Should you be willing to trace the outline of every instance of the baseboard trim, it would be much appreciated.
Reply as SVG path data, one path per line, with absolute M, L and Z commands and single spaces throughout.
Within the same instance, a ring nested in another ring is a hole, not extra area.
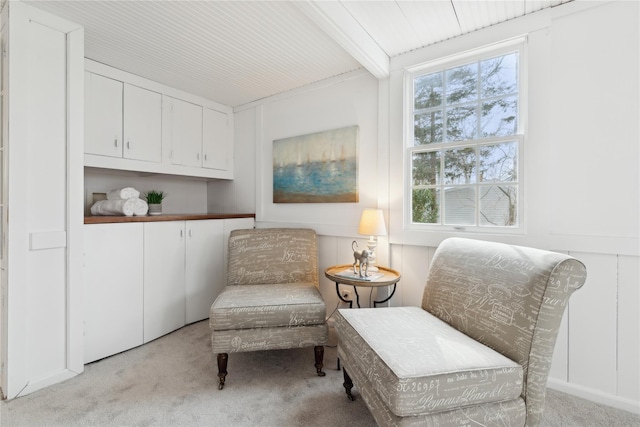
M 547 382 L 547 386 L 552 389 L 576 396 L 597 403 L 628 411 L 636 414 L 640 414 L 640 402 L 618 396 L 608 394 L 592 389 L 551 378 L 549 378 Z
M 57 383 L 64 381 L 78 375 L 78 373 L 67 369 L 65 369 L 56 373 L 30 382 L 15 396 L 11 397 L 6 397 L 9 399 L 21 397 L 34 392 L 50 386 Z

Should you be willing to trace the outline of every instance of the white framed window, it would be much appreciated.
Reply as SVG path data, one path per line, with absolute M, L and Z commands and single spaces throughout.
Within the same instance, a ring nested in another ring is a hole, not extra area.
M 523 228 L 523 181 L 521 164 L 524 142 L 523 82 L 524 40 L 520 39 L 492 48 L 488 48 L 428 64 L 408 71 L 405 75 L 405 228 L 414 230 L 427 229 L 504 233 L 519 233 Z

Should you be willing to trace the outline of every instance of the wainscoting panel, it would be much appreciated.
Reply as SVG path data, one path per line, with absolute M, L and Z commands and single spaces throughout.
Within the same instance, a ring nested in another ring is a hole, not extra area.
M 616 380 L 617 376 L 616 367 L 617 285 L 617 256 L 586 253 L 571 253 L 571 255 L 582 261 L 587 267 L 587 280 L 584 287 L 574 293 L 570 302 L 569 319 L 569 383 L 600 391 L 607 394 L 616 395 Z
M 414 246 L 402 246 L 401 251 L 401 264 L 392 266 L 392 268 L 397 269 L 402 275 L 402 279 L 400 283 L 398 291 L 402 297 L 401 301 L 403 306 L 420 306 L 422 302 L 422 298 L 428 271 L 433 253 L 433 248 Z
M 618 395 L 624 398 L 632 399 L 636 402 L 640 401 L 640 334 L 638 330 L 640 323 L 639 305 L 640 301 L 640 258 L 629 256 L 619 256 L 618 261 L 618 375 Z
M 563 382 L 568 382 L 568 353 L 569 349 L 568 334 L 568 324 L 569 312 L 571 308 L 571 300 L 567 310 L 565 310 L 559 332 L 557 337 L 552 360 L 552 365 L 549 374 L 549 378 L 554 378 Z

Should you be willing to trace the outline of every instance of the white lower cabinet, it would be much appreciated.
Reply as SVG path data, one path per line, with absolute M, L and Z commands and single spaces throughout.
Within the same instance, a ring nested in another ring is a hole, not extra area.
M 232 229 L 253 228 L 254 218 L 233 218 L 132 223 L 92 224 L 85 225 L 85 269 L 84 273 L 85 331 L 85 364 L 103 358 L 148 342 L 188 324 L 208 318 L 211 305 L 226 284 L 226 264 L 228 236 Z
M 208 318 L 211 305 L 215 299 L 225 286 L 226 280 L 224 266 L 224 254 L 223 227 L 225 220 L 195 220 L 186 222 L 187 233 L 185 255 L 186 323 L 188 324 Z
M 84 226 L 84 363 L 88 363 L 143 344 L 143 223 L 128 223 L 126 224 L 93 224 Z
M 144 343 L 148 342 L 179 328 L 185 325 L 185 221 L 169 221 L 167 222 L 144 222 Z

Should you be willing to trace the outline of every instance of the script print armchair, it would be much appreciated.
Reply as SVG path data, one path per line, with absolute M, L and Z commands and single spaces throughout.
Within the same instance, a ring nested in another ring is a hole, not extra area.
M 304 347 L 314 347 L 316 372 L 318 376 L 325 376 L 322 370 L 324 350 L 328 334 L 325 304 L 319 290 L 317 240 L 315 231 L 307 229 L 270 228 L 266 229 L 245 229 L 232 231 L 229 238 L 228 251 L 227 285 L 213 303 L 210 312 L 211 345 L 213 353 L 217 354 L 219 389 L 224 388 L 229 353 Z
M 495 426 L 537 426 L 543 412 L 546 384 L 555 342 L 565 307 L 572 292 L 581 287 L 586 279 L 586 269 L 582 263 L 567 255 L 529 248 L 451 237 L 440 244 L 432 260 L 421 307 L 402 307 L 350 310 L 340 310 L 336 320 L 339 356 L 344 368 L 344 386 L 350 399 L 354 398 L 351 391 L 354 384 L 379 425 L 464 426 L 472 425 Z

